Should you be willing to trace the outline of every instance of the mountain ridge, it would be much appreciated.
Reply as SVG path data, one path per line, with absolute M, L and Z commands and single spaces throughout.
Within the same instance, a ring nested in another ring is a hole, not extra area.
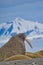
M 9 39 L 17 34 L 21 33 L 25 33 L 28 39 L 29 38 L 30 40 L 33 39 L 37 38 L 35 39 L 39 38 L 43 38 L 43 24 L 36 21 L 35 23 L 35 21 L 31 21 L 25 20 L 21 18 L 17 18 L 15 19 L 11 22 L 1 23 L 0 26 L 0 40 L 1 38 L 0 43 L 6 43 Z M 4 39 L 3 40 L 3 38 L 4 38 Z M 3 41 L 5 42 L 2 42 Z

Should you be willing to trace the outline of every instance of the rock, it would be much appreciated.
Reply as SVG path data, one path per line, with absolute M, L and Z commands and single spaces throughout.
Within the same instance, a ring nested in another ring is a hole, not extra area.
M 0 62 L 0 65 L 43 65 L 43 58 L 35 58 L 37 59 L 27 60 L 18 60 L 5 62 Z

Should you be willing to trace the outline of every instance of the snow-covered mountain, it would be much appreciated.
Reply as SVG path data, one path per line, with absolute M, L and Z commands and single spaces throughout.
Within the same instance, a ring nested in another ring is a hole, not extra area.
M 17 18 L 11 22 L 1 23 L 0 26 L 0 45 L 2 43 L 6 43 L 11 37 L 19 33 L 24 33 L 28 36 L 26 37 L 30 39 L 39 38 L 43 38 L 43 24 L 41 23 L 36 22 L 38 21 L 34 22 L 36 21 L 31 21 L 25 20 L 21 18 Z

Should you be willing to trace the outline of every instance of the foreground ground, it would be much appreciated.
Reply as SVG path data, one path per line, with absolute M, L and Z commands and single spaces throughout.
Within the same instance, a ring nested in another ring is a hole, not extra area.
M 43 57 L 41 58 L 37 58 L 30 60 L 17 60 L 4 62 L 0 62 L 0 65 L 43 65 Z

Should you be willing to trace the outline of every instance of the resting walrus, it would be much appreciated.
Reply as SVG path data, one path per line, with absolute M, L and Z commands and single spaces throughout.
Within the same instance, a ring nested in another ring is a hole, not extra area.
M 25 55 L 25 46 L 24 41 L 26 40 L 32 49 L 32 47 L 30 43 L 26 38 L 26 35 L 23 33 L 19 33 L 21 34 L 16 35 L 9 40 L 0 50 L 0 54 L 3 56 L 0 56 L 0 60 L 2 60 L 8 57 L 10 57 L 14 55 L 20 54 Z

